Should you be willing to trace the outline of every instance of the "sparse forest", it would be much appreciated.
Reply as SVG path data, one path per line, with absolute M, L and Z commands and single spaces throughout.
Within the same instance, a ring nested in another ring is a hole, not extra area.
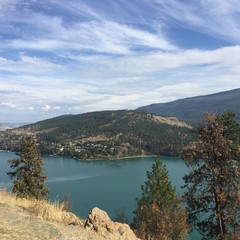
M 224 240 L 228 239 L 235 240 L 239 239 L 240 225 L 240 198 L 239 194 L 240 188 L 240 150 L 239 146 L 240 136 L 240 125 L 232 112 L 226 112 L 221 115 L 208 114 L 201 124 L 195 131 L 196 141 L 189 141 L 189 145 L 183 149 L 181 156 L 191 171 L 184 178 L 185 183 L 184 187 L 185 193 L 182 197 L 176 195 L 175 188 L 171 185 L 166 168 L 158 158 L 152 166 L 152 171 L 147 172 L 147 180 L 142 187 L 142 194 L 137 200 L 137 207 L 134 213 L 133 227 L 141 239 L 151 240 L 164 239 L 174 240 L 187 239 L 188 233 L 191 228 L 197 229 L 203 236 L 202 240 L 213 239 Z M 116 126 L 106 124 L 106 114 L 99 118 L 100 122 L 94 124 L 95 118 L 90 114 L 80 121 L 86 122 L 85 128 L 89 123 L 93 124 L 91 134 L 111 139 L 122 133 L 117 139 L 120 144 L 124 143 L 126 148 L 132 145 L 131 138 L 125 140 L 125 136 L 133 136 L 133 133 L 138 133 L 137 144 L 141 138 L 141 146 L 146 147 L 143 135 L 152 143 L 151 150 L 156 146 L 155 152 L 159 151 L 157 139 L 161 139 L 161 130 L 165 135 L 167 130 L 169 139 L 172 132 L 177 140 L 173 127 L 162 123 L 159 128 L 150 129 L 157 124 L 151 115 L 136 115 L 132 118 L 133 113 L 117 111 L 107 115 Z M 22 138 L 19 144 L 20 148 L 19 158 L 9 160 L 12 170 L 8 172 L 9 177 L 13 180 L 12 191 L 19 197 L 39 199 L 44 199 L 48 192 L 45 183 L 47 177 L 44 173 L 43 161 L 38 151 L 42 146 L 35 142 L 33 135 Z M 51 129 L 51 122 L 45 124 L 35 125 L 25 127 L 25 131 L 30 128 L 39 132 L 39 139 L 50 135 L 44 135 L 46 129 Z M 75 123 L 72 123 L 72 135 L 88 138 L 87 133 L 76 127 Z M 64 129 L 53 129 L 52 141 L 56 135 L 62 136 Z M 187 205 L 187 212 L 182 207 L 182 199 Z M 69 132 L 65 132 L 65 141 L 66 141 Z M 123 219 L 124 215 L 117 215 Z M 113 143 L 110 148 L 115 148 Z M 188 128 L 183 131 L 190 131 Z M 180 133 L 179 138 L 183 137 Z M 69 152 L 71 146 L 69 143 Z
M 184 146 L 186 146 L 195 138 L 190 127 L 174 125 L 160 122 L 150 114 L 133 111 L 107 111 L 74 115 L 67 115 L 43 121 L 14 130 L 6 131 L 4 135 L 0 136 L 0 148 L 8 150 L 12 150 L 19 151 L 18 139 L 21 134 L 30 133 L 36 135 L 39 146 L 39 149 L 42 154 L 53 155 L 60 155 L 82 159 L 113 158 L 147 155 L 159 155 L 178 156 Z

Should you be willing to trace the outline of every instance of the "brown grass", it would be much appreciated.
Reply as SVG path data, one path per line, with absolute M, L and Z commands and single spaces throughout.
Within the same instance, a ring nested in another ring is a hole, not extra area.
M 67 203 L 65 202 L 60 203 L 59 201 L 55 201 L 54 203 L 51 203 L 45 200 L 35 200 L 23 198 L 18 198 L 4 189 L 0 189 L 0 202 L 12 207 L 19 207 L 33 215 L 37 216 L 39 218 L 49 221 L 57 222 L 66 225 L 78 225 L 82 226 L 83 225 L 83 221 L 73 214 L 73 213 L 66 211 L 66 207 Z
M 153 119 L 158 122 L 163 123 L 170 125 L 181 127 L 191 128 L 189 129 L 193 128 L 192 127 L 186 123 L 181 121 L 174 117 L 165 117 L 153 115 Z

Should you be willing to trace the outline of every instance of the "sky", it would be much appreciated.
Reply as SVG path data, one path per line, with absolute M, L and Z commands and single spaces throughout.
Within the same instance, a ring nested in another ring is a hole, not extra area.
M 88 112 L 105 110 L 134 109 L 145 105 L 172 101 L 183 98 L 208 94 L 240 88 L 240 0 L 234 0 L 67 0 L 0 0 L 0 122 L 33 122 L 65 114 L 78 114 Z

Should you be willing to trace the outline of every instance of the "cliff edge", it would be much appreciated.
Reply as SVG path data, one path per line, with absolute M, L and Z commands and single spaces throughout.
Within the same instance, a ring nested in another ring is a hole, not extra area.
M 53 205 L 46 202 L 32 201 L 25 199 L 19 199 L 3 190 L 0 190 L 0 239 L 3 240 L 49 240 L 117 240 L 137 240 L 133 232 L 127 224 L 116 223 L 111 221 L 106 212 L 96 208 L 91 211 L 87 220 L 83 221 L 71 213 L 64 211 L 60 205 Z

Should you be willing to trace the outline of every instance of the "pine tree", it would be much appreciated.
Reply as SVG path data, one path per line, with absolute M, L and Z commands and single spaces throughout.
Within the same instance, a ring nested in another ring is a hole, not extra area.
M 188 227 L 186 221 L 187 217 L 186 212 L 182 210 L 180 202 L 176 195 L 175 190 L 172 186 L 168 176 L 168 172 L 165 167 L 158 158 L 152 166 L 152 171 L 147 173 L 148 179 L 142 187 L 142 193 L 141 198 L 137 199 L 137 208 L 134 212 L 135 216 L 133 223 L 133 226 L 136 230 L 140 238 L 143 240 L 169 239 L 176 240 L 185 239 L 188 233 Z
M 226 113 L 219 115 L 208 114 L 204 121 L 204 125 L 197 128 L 198 140 L 182 153 L 182 157 L 188 166 L 192 168 L 192 171 L 184 177 L 185 182 L 185 186 L 188 190 L 185 195 L 186 202 L 189 209 L 189 221 L 203 235 L 203 239 L 238 239 L 239 223 L 240 198 L 239 194 L 240 188 L 240 153 L 238 144 L 240 128 L 239 124 L 234 118 L 234 113 Z
M 43 160 L 40 156 L 35 142 L 32 136 L 28 136 L 23 138 L 21 144 L 21 150 L 19 154 L 19 158 L 9 160 L 10 166 L 13 170 L 8 172 L 7 173 L 10 179 L 14 179 L 12 187 L 12 191 L 19 197 L 31 198 L 40 199 L 44 199 L 48 192 L 45 183 L 47 176 L 43 174 Z

